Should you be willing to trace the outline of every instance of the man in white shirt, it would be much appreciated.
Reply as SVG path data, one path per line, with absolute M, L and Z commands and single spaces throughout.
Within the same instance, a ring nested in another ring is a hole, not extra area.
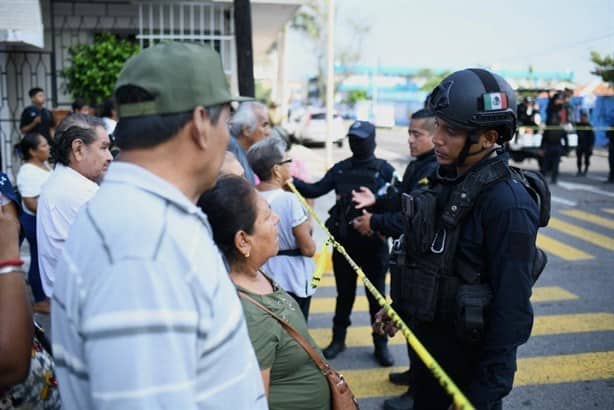
M 82 114 L 71 114 L 61 122 L 55 134 L 51 153 L 56 163 L 56 167 L 42 188 L 38 202 L 36 235 L 38 244 L 38 260 L 43 290 L 48 297 L 52 296 L 55 277 L 55 269 L 71 226 L 81 206 L 92 198 L 98 189 L 98 184 L 102 179 L 112 159 L 109 149 L 109 138 L 100 119 Z
M 63 406 L 70 409 L 267 409 L 267 400 L 255 354 L 250 342 L 240 302 L 214 241 L 207 217 L 195 204 L 200 195 L 215 184 L 229 139 L 226 122 L 230 115 L 229 104 L 233 99 L 228 90 L 220 56 L 209 46 L 170 42 L 147 48 L 127 61 L 120 74 L 115 92 L 119 116 L 115 137 L 122 154 L 111 166 L 97 195 L 85 205 L 77 217 L 58 266 L 52 306 L 53 348 Z

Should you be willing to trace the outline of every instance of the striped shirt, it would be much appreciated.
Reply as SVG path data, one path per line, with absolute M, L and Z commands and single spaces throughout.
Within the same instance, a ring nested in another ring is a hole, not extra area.
M 113 162 L 98 193 L 80 212 L 72 227 L 58 266 L 52 306 L 53 347 L 61 396 L 66 409 L 267 409 L 266 398 L 256 358 L 249 339 L 241 306 L 218 249 L 214 245 L 207 217 L 174 186 L 136 165 Z

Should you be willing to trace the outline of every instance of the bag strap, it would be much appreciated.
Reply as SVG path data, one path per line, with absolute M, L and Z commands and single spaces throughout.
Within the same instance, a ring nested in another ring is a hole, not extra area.
M 250 296 L 239 290 L 238 296 L 252 303 L 269 314 L 278 321 L 279 321 L 282 326 L 296 341 L 306 352 L 311 358 L 318 368 L 325 374 L 330 368 L 329 364 L 325 361 L 320 356 L 306 340 L 302 336 L 296 329 L 279 316 Z

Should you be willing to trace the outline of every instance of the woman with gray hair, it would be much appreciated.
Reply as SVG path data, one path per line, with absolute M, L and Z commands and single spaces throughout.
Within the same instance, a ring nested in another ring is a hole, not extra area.
M 279 249 L 277 256 L 271 258 L 263 265 L 263 270 L 273 277 L 298 303 L 307 321 L 311 297 L 315 290 L 310 286 L 315 266 L 312 258 L 316 249 L 315 243 L 311 236 L 312 229 L 308 214 L 299 201 L 292 193 L 284 191 L 283 186 L 291 179 L 290 166 L 292 159 L 288 157 L 285 148 L 285 142 L 278 138 L 270 137 L 254 144 L 247 153 L 248 160 L 250 165 L 261 181 L 257 188 L 280 219 L 278 227 Z

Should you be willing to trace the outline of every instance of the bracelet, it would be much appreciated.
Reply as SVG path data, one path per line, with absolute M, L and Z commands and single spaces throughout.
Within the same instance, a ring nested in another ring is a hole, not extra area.
M 0 268 L 7 267 L 7 266 L 16 267 L 14 266 L 18 267 L 22 266 L 24 263 L 25 262 L 21 259 L 10 259 L 8 260 L 0 261 Z
M 0 268 L 0 275 L 3 275 L 15 272 L 19 272 L 23 273 L 24 271 L 18 266 L 6 266 Z

